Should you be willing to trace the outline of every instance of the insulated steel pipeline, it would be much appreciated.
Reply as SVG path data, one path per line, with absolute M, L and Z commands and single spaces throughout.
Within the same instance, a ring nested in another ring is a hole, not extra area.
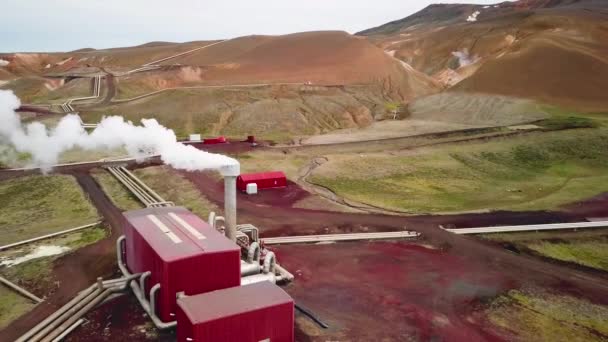
M 160 284 L 155 284 L 150 293 L 151 299 L 150 303 L 146 298 L 144 293 L 147 279 L 150 275 L 150 271 L 137 275 L 131 274 L 124 261 L 123 255 L 125 236 L 123 235 L 118 238 L 116 244 L 118 266 L 122 274 L 127 277 L 138 276 L 139 278 L 139 282 L 136 281 L 130 282 L 130 286 L 136 298 L 144 310 L 149 316 L 157 328 L 162 330 L 174 328 L 177 323 L 176 321 L 168 322 L 163 322 L 156 314 L 156 310 L 155 306 L 156 302 L 154 297 L 156 293 L 160 288 Z
M 237 234 L 237 218 L 236 212 L 237 208 L 236 189 L 237 178 L 240 174 L 240 165 L 237 161 L 235 164 L 226 165 L 221 167 L 219 170 L 220 174 L 224 177 L 224 198 L 225 212 L 226 236 L 231 240 L 236 242 Z
M 38 324 L 25 334 L 15 341 L 17 342 L 34 341 L 52 341 L 63 335 L 69 329 L 84 315 L 98 304 L 104 301 L 107 297 L 113 293 L 124 291 L 129 286 L 130 282 L 141 275 L 138 274 L 123 278 L 104 281 L 100 281 L 92 285 L 88 288 L 82 291 L 74 298 L 65 305 Z
M 329 328 L 329 325 L 324 322 L 321 320 L 309 310 L 296 303 L 295 306 L 296 309 L 308 317 L 320 326 L 325 329 Z
M 265 245 L 292 244 L 313 243 L 347 241 L 370 240 L 401 239 L 399 238 L 417 238 L 421 234 L 411 231 L 398 231 L 394 232 L 384 232 L 362 233 L 352 233 L 334 234 L 316 235 L 296 236 L 274 237 L 261 239 Z
M 149 187 L 131 172 L 124 167 L 108 167 L 107 170 L 118 180 L 147 207 L 153 207 L 174 206 L 172 202 L 165 201 L 161 196 Z

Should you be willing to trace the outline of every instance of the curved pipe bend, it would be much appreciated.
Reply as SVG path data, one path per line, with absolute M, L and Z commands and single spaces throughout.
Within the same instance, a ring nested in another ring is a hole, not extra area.
M 247 261 L 248 263 L 252 263 L 255 261 L 259 262 L 260 258 L 260 247 L 258 243 L 254 241 L 249 245 L 247 257 Z
M 276 268 L 276 257 L 274 253 L 275 252 L 268 252 L 265 256 L 264 260 L 263 271 L 264 273 L 268 273 L 270 272 L 274 273 Z
M 134 294 L 142 307 L 150 317 L 157 328 L 162 330 L 174 328 L 177 324 L 177 321 L 167 322 L 163 322 L 155 313 L 156 309 L 155 307 L 156 303 L 155 296 L 156 292 L 160 289 L 160 284 L 156 284 L 150 291 L 151 298 L 151 302 L 148 302 L 145 297 L 145 284 L 147 279 L 150 275 L 150 271 L 142 273 L 139 277 L 139 281 L 128 281 L 127 284 L 129 284 Z M 135 275 L 131 274 L 124 263 L 123 254 L 123 246 L 125 239 L 124 235 L 117 238 L 117 252 L 118 266 L 125 277 L 132 277 Z

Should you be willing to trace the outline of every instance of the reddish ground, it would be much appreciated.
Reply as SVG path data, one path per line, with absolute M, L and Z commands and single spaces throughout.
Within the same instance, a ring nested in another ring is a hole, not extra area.
M 319 331 L 303 317 L 298 316 L 298 341 L 319 340 L 375 340 L 379 336 L 392 340 L 403 340 L 406 335 L 423 340 L 493 340 L 497 332 L 488 323 L 475 321 L 475 310 L 483 300 L 507 289 L 530 285 L 568 293 L 601 304 L 608 304 L 608 275 L 587 272 L 559 264 L 554 264 L 529 256 L 512 253 L 497 246 L 474 238 L 450 234 L 438 228 L 438 224 L 458 226 L 510 224 L 583 220 L 587 216 L 608 216 L 608 196 L 600 196 L 579 206 L 571 206 L 559 212 L 497 213 L 439 216 L 406 217 L 371 214 L 356 214 L 292 208 L 293 203 L 307 195 L 296 184 L 290 184 L 286 189 L 266 191 L 257 196 L 238 195 L 239 222 L 250 222 L 261 228 L 262 236 L 297 235 L 331 232 L 382 231 L 409 229 L 421 232 L 424 236 L 418 241 L 437 249 L 429 249 L 410 242 L 351 243 L 273 247 L 279 254 L 279 262 L 296 275 L 296 281 L 286 288 L 298 302 L 312 310 L 332 326 L 326 331 Z M 89 285 L 97 276 L 112 275 L 115 270 L 114 239 L 120 231 L 122 217 L 92 178 L 79 168 L 61 170 L 75 173 L 79 182 L 113 229 L 112 237 L 60 260 L 53 273 L 63 283 L 59 291 L 48 298 L 48 304 L 41 305 L 16 321 L 2 332 L 11 341 L 74 295 L 76 291 Z M 141 322 L 142 312 L 121 301 L 104 305 L 99 312 L 88 315 L 91 323 L 75 332 L 73 340 L 118 340 L 132 333 L 132 324 L 119 324 L 118 321 Z M 206 173 L 183 173 L 212 201 L 222 206 L 223 198 L 222 182 Z M 113 323 L 107 336 L 105 326 L 109 316 Z M 141 336 L 130 340 L 145 339 Z
M 488 271 L 457 256 L 407 242 L 378 242 L 374 243 L 346 243 L 331 245 L 312 245 L 284 246 L 275 248 L 282 263 L 288 266 L 296 276 L 296 281 L 284 288 L 296 299 L 297 303 L 307 308 L 329 325 L 329 329 L 321 329 L 311 324 L 305 316 L 297 313 L 296 341 L 356 340 L 361 341 L 401 341 L 415 336 L 416 340 L 475 341 L 500 340 L 483 322 L 476 321 L 471 311 L 476 303 L 518 285 L 513 279 L 496 270 Z M 128 339 L 132 341 L 147 341 L 145 330 L 150 334 L 150 327 L 144 327 L 147 319 L 132 296 L 123 296 L 105 304 L 87 316 L 89 322 L 81 327 L 68 341 L 107 341 Z M 165 341 L 174 340 L 173 333 L 166 333 L 151 339 Z
M 480 263 L 488 270 L 500 269 L 515 279 L 524 279 L 533 283 L 570 289 L 578 294 L 584 292 L 590 297 L 603 303 L 608 303 L 608 297 L 603 297 L 608 289 L 608 275 L 602 276 L 593 275 L 557 265 L 553 265 L 534 258 L 514 254 L 489 243 L 470 237 L 455 235 L 438 228 L 439 225 L 471 226 L 475 223 L 479 225 L 499 225 L 523 223 L 539 223 L 581 221 L 590 216 L 608 216 L 607 195 L 596 198 L 594 205 L 570 208 L 557 212 L 502 212 L 437 216 L 412 216 L 408 217 L 372 214 L 356 214 L 292 208 L 290 202 L 280 198 L 289 198 L 291 191 L 300 192 L 293 184 L 282 193 L 278 191 L 266 192 L 261 197 L 238 195 L 238 212 L 239 222 L 250 222 L 261 228 L 262 236 L 300 235 L 330 233 L 378 231 L 391 231 L 407 229 L 422 232 L 424 241 L 475 263 Z M 184 173 L 196 185 L 204 195 L 220 206 L 224 200 L 221 181 L 202 173 Z
M 105 303 L 87 315 L 87 321 L 78 328 L 77 332 L 69 336 L 65 341 L 129 341 L 133 342 L 142 341 L 175 341 L 175 336 L 174 331 L 162 332 L 158 332 L 150 321 L 134 296 L 129 293 L 111 300 Z
M 312 82 L 316 84 L 366 84 L 386 80 L 402 90 L 405 97 L 411 96 L 416 88 L 418 94 L 432 92 L 436 90 L 432 84 L 425 79 L 421 80 L 411 78 L 409 71 L 405 70 L 400 64 L 368 41 L 339 31 L 318 31 L 276 36 L 250 36 L 237 38 L 161 63 L 167 65 L 176 65 L 205 68 L 200 70 L 206 83 L 227 84 L 260 83 L 293 82 Z M 140 74 L 139 77 L 145 77 L 145 74 Z
M 331 328 L 325 330 L 311 327 L 298 319 L 297 332 L 297 341 L 357 340 L 362 341 L 401 341 L 408 340 L 431 341 L 485 341 L 500 340 L 496 335 L 486 331 L 485 322 L 477 322 L 469 315 L 473 304 L 516 286 L 514 279 L 498 270 L 491 270 L 456 255 L 406 242 L 376 242 L 372 243 L 347 243 L 324 245 L 283 246 L 275 248 L 282 264 L 287 266 L 296 276 L 295 281 L 286 288 L 297 302 L 313 312 Z

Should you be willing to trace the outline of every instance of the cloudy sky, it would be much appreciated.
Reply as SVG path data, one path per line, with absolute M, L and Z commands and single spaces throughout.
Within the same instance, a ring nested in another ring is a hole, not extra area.
M 99 48 L 136 45 L 152 41 L 185 41 L 226 38 L 254 34 L 281 34 L 317 30 L 342 30 L 352 33 L 408 16 L 434 2 L 449 3 L 465 2 L 469 3 L 488 4 L 500 2 L 496 0 L 338 0 L 116 0 L 2 0 L 0 7 L 0 52 L 31 51 L 65 51 L 88 47 Z

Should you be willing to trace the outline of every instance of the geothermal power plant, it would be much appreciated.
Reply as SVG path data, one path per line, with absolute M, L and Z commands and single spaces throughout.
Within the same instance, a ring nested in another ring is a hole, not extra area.
M 116 240 L 117 264 L 123 278 L 106 281 L 101 280 L 53 315 L 20 338 L 19 341 L 53 341 L 69 328 L 77 319 L 105 299 L 110 293 L 130 290 L 158 330 L 176 329 L 177 341 L 294 341 L 294 300 L 277 285 L 293 280 L 293 275 L 279 265 L 274 253 L 264 248 L 257 228 L 251 224 L 237 225 L 237 178 L 243 183 L 238 162 L 232 162 L 217 168 L 224 179 L 224 216 L 217 216 L 212 212 L 206 221 L 184 208 L 162 200 L 154 201 L 157 194 L 123 167 L 110 171 L 138 196 L 152 198 L 145 209 L 124 212 L 123 235 Z M 260 178 L 263 189 L 269 178 L 262 175 L 244 177 L 251 183 Z M 268 173 L 277 177 L 281 173 Z
M 134 294 L 157 328 L 164 329 L 177 327 L 177 341 L 294 341 L 294 301 L 276 283 L 290 280 L 294 277 L 282 268 L 278 269 L 275 254 L 260 246 L 258 229 L 250 225 L 237 226 L 236 205 L 237 177 L 241 178 L 239 163 L 222 166 L 219 170 L 224 178 L 225 218 L 210 215 L 210 221 L 206 222 L 184 208 L 174 207 L 153 207 L 125 213 L 126 223 L 124 233 L 117 241 L 117 256 L 119 268 L 126 279 L 131 279 L 130 284 Z
M 245 7 L 196 1 L 142 6 L 133 1 L 56 1 L 49 4 L 23 0 L 4 2 L 0 56 L 0 342 L 92 342 L 101 341 L 158 342 L 561 341 L 608 342 L 608 12 L 608 0 L 476 0 L 465 3 L 427 1 L 323 2 L 248 2 Z M 48 15 L 32 18 L 33 8 Z

